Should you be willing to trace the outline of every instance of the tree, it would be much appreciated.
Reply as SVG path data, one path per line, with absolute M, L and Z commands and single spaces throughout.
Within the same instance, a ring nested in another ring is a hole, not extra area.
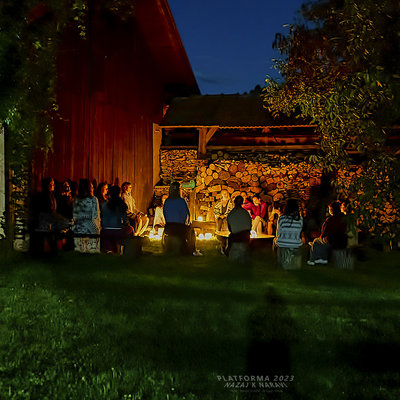
M 335 182 L 339 194 L 351 198 L 355 210 L 354 215 L 360 225 L 381 237 L 392 238 L 400 225 L 399 213 L 400 199 L 400 170 L 399 159 L 391 148 L 386 146 L 388 136 L 400 117 L 400 10 L 396 0 L 328 0 L 308 3 L 302 6 L 303 21 L 291 26 L 288 36 L 277 35 L 273 46 L 281 51 L 282 58 L 276 64 L 285 80 L 282 84 L 267 79 L 263 94 L 265 107 L 275 114 L 283 113 L 290 114 L 296 113 L 313 121 L 320 138 L 321 152 L 310 157 L 314 162 L 329 171 L 334 171 L 338 178 Z M 352 154 L 357 152 L 357 162 Z
M 57 56 L 62 36 L 67 28 L 76 29 L 84 41 L 87 37 L 90 11 L 95 8 L 105 14 L 109 14 L 125 21 L 133 17 L 133 0 L 17 0 L 1 0 L 0 5 L 0 124 L 4 126 L 6 135 L 8 168 L 12 171 L 12 200 L 17 213 L 21 216 L 26 212 L 24 201 L 28 187 L 32 154 L 36 149 L 49 150 L 52 146 L 52 120 L 59 117 L 55 88 L 57 79 Z

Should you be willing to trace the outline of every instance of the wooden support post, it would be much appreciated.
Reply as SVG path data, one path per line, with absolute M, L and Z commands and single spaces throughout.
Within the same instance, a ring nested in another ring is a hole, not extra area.
M 207 149 L 207 144 L 211 139 L 215 133 L 218 129 L 219 128 L 215 126 L 208 129 L 205 127 L 199 128 L 199 138 L 198 149 L 198 153 L 200 157 L 204 157 L 206 155 Z

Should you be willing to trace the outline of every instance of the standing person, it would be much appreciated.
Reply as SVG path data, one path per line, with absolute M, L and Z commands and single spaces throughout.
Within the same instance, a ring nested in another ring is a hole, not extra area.
M 161 198 L 161 205 L 157 206 L 155 210 L 154 220 L 153 224 L 153 228 L 157 230 L 157 232 L 160 227 L 164 228 L 165 226 L 165 219 L 163 209 L 165 202 L 168 197 L 168 195 L 164 194 Z
M 261 200 L 259 195 L 254 195 L 252 199 L 253 203 L 250 209 L 251 213 L 252 221 L 252 230 L 256 232 L 258 236 L 259 235 L 262 234 L 263 230 L 266 225 L 265 216 L 266 216 L 267 208 L 267 204 Z
M 102 229 L 101 233 L 102 251 L 113 253 L 118 253 L 120 252 L 123 239 L 133 235 L 133 227 L 130 226 L 127 214 L 127 207 L 124 201 L 121 199 L 120 194 L 121 190 L 119 186 L 112 186 L 109 191 L 109 200 L 103 204 L 101 212 L 102 216 Z
M 232 244 L 236 242 L 249 244 L 250 240 L 250 233 L 252 226 L 252 219 L 249 213 L 242 206 L 244 202 L 243 196 L 238 195 L 234 200 L 234 207 L 227 217 L 227 221 L 230 234 L 228 241 L 227 255 Z
M 216 231 L 228 231 L 228 226 L 226 220 L 228 215 L 233 208 L 233 205 L 230 199 L 229 192 L 226 190 L 221 190 L 221 200 L 216 203 L 214 208 L 214 212 L 216 223 Z
M 181 238 L 184 248 L 183 250 L 187 250 L 194 255 L 202 255 L 196 248 L 196 240 L 194 231 L 190 226 L 190 213 L 186 201 L 181 196 L 179 182 L 172 182 L 169 191 L 169 195 L 164 204 L 163 210 L 166 223 L 164 231 L 164 235 Z
M 143 213 L 136 208 L 136 204 L 131 192 L 132 192 L 132 184 L 129 182 L 124 182 L 121 187 L 121 197 L 127 206 L 128 207 L 127 212 L 128 217 L 130 221 L 131 226 L 134 227 L 136 236 L 140 236 L 146 231 L 149 221 L 148 217 Z
M 77 198 L 73 201 L 73 212 L 74 226 L 73 226 L 75 250 L 79 252 L 88 253 L 96 253 L 100 252 L 100 211 L 98 201 L 94 194 L 93 184 L 87 179 L 80 179 Z
M 101 182 L 98 186 L 96 192 L 96 196 L 98 200 L 100 209 L 101 211 L 103 206 L 109 199 L 108 188 L 108 184 L 105 182 Z
M 301 247 L 302 243 L 301 234 L 303 226 L 303 219 L 300 215 L 298 203 L 296 199 L 288 199 L 283 213 L 278 220 L 276 236 L 274 242 L 277 247 L 284 248 L 297 249 Z
M 330 216 L 325 220 L 322 226 L 320 237 L 316 238 L 311 244 L 310 254 L 310 258 L 307 265 L 323 264 L 327 264 L 329 253 L 331 249 L 343 249 L 347 247 L 347 225 L 344 219 L 344 215 L 341 211 L 341 204 L 339 201 L 335 201 L 330 204 L 328 208 Z

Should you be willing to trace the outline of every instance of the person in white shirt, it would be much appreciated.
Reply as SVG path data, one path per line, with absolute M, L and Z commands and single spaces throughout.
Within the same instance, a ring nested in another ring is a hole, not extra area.
M 143 213 L 136 208 L 135 200 L 132 195 L 132 184 L 129 182 L 124 182 L 121 187 L 121 197 L 127 206 L 128 207 L 127 212 L 128 217 L 130 221 L 131 226 L 134 227 L 135 236 L 140 236 L 146 231 L 149 221 L 148 217 Z

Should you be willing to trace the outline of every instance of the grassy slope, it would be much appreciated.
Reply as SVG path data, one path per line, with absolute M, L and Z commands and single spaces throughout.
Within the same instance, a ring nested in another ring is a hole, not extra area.
M 271 394 L 230 391 L 218 380 L 218 376 L 241 375 L 263 375 L 290 374 L 295 378 L 282 393 L 272 394 L 281 398 L 310 399 L 400 399 L 398 362 L 400 358 L 399 269 L 400 253 L 373 253 L 369 262 L 358 264 L 355 272 L 313 268 L 288 273 L 274 269 L 271 253 L 266 252 L 255 259 L 251 268 L 236 267 L 230 264 L 212 248 L 206 248 L 207 257 L 172 258 L 168 260 L 159 254 L 143 256 L 138 262 L 110 256 L 89 256 L 73 254 L 60 254 L 56 259 L 43 261 L 25 259 L 22 255 L 3 256 L 0 279 L 0 398 L 35 399 L 207 399 L 270 398 Z

